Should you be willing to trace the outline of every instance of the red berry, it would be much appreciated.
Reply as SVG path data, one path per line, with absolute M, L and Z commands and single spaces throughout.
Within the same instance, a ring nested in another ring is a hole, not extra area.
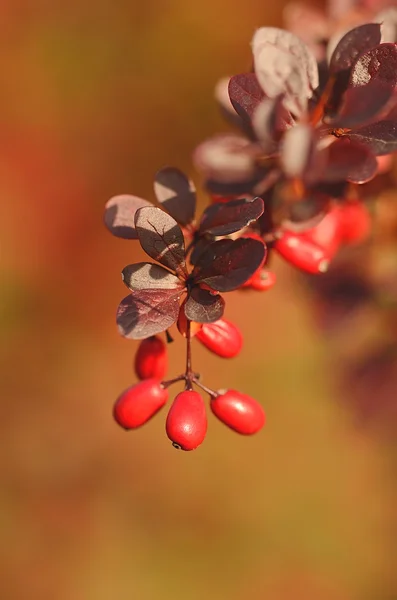
M 324 216 L 315 226 L 308 230 L 304 231 L 301 235 L 310 241 L 325 249 L 330 256 L 334 256 L 339 248 L 341 243 L 340 232 L 340 215 L 338 207 L 333 207 Z
M 243 342 L 243 338 L 241 333 L 237 326 L 230 322 L 224 319 L 220 319 L 212 323 L 203 324 L 202 328 L 197 332 L 196 337 L 201 343 L 214 353 L 223 358 L 232 358 L 238 355 L 242 348 Z
M 210 407 L 215 416 L 226 425 L 238 433 L 245 435 L 250 435 L 256 433 L 264 426 L 266 419 L 264 411 L 261 405 L 254 399 L 247 395 L 234 390 L 220 391 L 218 396 L 211 400 Z
M 135 371 L 138 378 L 142 380 L 151 378 L 155 378 L 161 380 L 163 379 L 167 371 L 168 364 L 166 344 L 159 336 L 152 336 L 141 341 L 135 357 Z
M 116 421 L 119 425 L 127 430 L 137 428 L 143 425 L 159 411 L 166 402 L 168 398 L 168 390 L 163 387 L 158 379 L 151 378 L 143 381 L 129 388 L 122 393 L 116 401 L 113 411 L 113 415 Z
M 260 269 L 255 273 L 249 281 L 249 287 L 255 290 L 260 291 L 266 291 L 274 287 L 276 280 L 276 276 L 274 272 L 268 271 L 264 269 Z
M 371 230 L 371 218 L 367 209 L 363 203 L 359 201 L 350 201 L 340 207 L 339 210 L 340 235 L 343 243 L 348 244 L 360 243 L 369 237 Z
M 167 417 L 166 424 L 166 431 L 167 435 L 171 441 L 182 449 L 188 451 L 196 449 L 204 440 L 207 429 L 207 419 L 204 402 L 201 396 L 198 392 L 186 390 L 178 394 L 174 400 Z
M 278 239 L 274 245 L 274 249 L 285 259 L 293 265 L 309 273 L 316 274 L 327 271 L 330 261 L 333 256 L 323 248 L 301 235 L 285 231 L 280 239 Z

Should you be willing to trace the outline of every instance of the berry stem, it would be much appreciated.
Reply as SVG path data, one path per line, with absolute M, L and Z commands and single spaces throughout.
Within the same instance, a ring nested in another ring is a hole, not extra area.
M 209 395 L 212 399 L 216 398 L 218 395 L 218 393 L 201 383 L 197 377 L 194 377 L 192 381 L 196 385 Z
M 167 388 L 175 383 L 180 382 L 178 381 L 186 380 L 186 378 L 185 374 L 183 374 L 176 377 L 175 378 L 165 381 L 164 380 L 161 384 L 163 388 Z
M 192 385 L 194 378 L 195 380 L 195 375 L 192 370 L 191 342 L 191 321 L 187 318 L 186 335 L 186 340 L 187 344 L 186 351 L 186 371 L 185 376 L 186 384 L 185 389 L 190 391 L 193 389 Z

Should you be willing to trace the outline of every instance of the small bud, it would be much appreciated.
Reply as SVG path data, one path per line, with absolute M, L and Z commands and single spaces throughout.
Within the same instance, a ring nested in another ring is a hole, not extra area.
M 168 364 L 167 351 L 165 342 L 159 336 L 152 336 L 141 341 L 138 348 L 135 358 L 135 371 L 138 378 L 142 380 L 153 378 L 161 380 L 163 379 L 167 371 Z
M 212 323 L 203 324 L 201 329 L 196 333 L 196 338 L 212 352 L 223 358 L 232 358 L 238 355 L 242 349 L 243 339 L 241 332 L 233 323 L 224 319 L 220 319 Z
M 220 390 L 215 398 L 211 399 L 210 406 L 214 415 L 226 425 L 238 433 L 245 435 L 250 435 L 258 432 L 264 426 L 266 419 L 264 411 L 261 405 L 254 399 L 247 395 L 231 389 L 229 390 Z
M 172 442 L 183 450 L 188 451 L 196 449 L 204 440 L 207 429 L 207 418 L 203 399 L 199 393 L 194 391 L 186 390 L 177 395 L 169 411 L 166 422 L 166 432 L 168 437 Z
M 117 399 L 113 411 L 113 415 L 117 423 L 126 430 L 138 428 L 144 424 L 154 416 L 162 407 L 166 403 L 169 394 L 168 390 L 163 387 L 158 379 L 151 378 L 143 381 L 125 390 Z

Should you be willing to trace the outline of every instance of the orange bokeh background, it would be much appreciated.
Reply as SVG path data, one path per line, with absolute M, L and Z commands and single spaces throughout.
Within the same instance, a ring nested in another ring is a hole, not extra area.
M 178 166 L 200 183 L 190 163 L 195 144 L 217 131 L 226 129 L 213 99 L 214 84 L 222 76 L 239 72 L 250 66 L 249 41 L 256 26 L 281 24 L 282 4 L 251 0 L 238 4 L 215 0 L 191 3 L 180 0 L 48 1 L 3 0 L 0 11 L 3 26 L 0 59 L 1 100 L 0 224 L 1 254 L 0 315 L 1 464 L 2 482 L 0 500 L 1 539 L 0 598 L 6 600 L 109 600 L 114 598 L 208 600 L 292 600 L 392 600 L 397 597 L 395 523 L 394 446 L 378 427 L 359 428 L 353 410 L 335 393 L 330 346 L 317 331 L 306 294 L 289 267 L 275 260 L 279 284 L 270 294 L 229 294 L 226 314 L 245 332 L 245 346 L 241 358 L 230 362 L 213 357 L 195 344 L 194 363 L 210 386 L 238 388 L 257 397 L 269 415 L 266 429 L 253 439 L 238 437 L 210 417 L 207 442 L 194 453 L 175 452 L 165 436 L 163 412 L 140 431 L 126 433 L 115 425 L 110 414 L 114 398 L 134 380 L 132 364 L 136 343 L 119 338 L 114 322 L 115 308 L 126 292 L 120 277 L 121 268 L 143 256 L 135 243 L 113 238 L 102 225 L 103 205 L 111 195 L 130 192 L 153 200 L 152 181 L 155 171 L 166 164 Z M 182 340 L 170 345 L 170 374 L 180 372 Z

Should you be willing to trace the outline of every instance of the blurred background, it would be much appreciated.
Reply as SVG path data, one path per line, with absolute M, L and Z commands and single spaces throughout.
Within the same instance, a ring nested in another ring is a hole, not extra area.
M 213 87 L 220 77 L 246 70 L 250 65 L 249 40 L 258 25 L 280 25 L 283 3 L 167 0 L 27 1 L 1 1 L 0 103 L 1 137 L 0 184 L 0 393 L 1 399 L 0 600 L 100 600 L 127 599 L 242 600 L 397 600 L 395 403 L 397 399 L 396 362 L 383 362 L 371 380 L 363 362 L 342 375 L 365 331 L 372 344 L 379 331 L 374 310 L 361 310 L 359 319 L 347 319 L 335 335 L 323 327 L 332 310 L 284 263 L 273 261 L 280 282 L 270 294 L 229 294 L 226 315 L 244 331 L 246 345 L 240 358 L 231 363 L 212 356 L 195 343 L 194 364 L 209 386 L 237 388 L 258 398 L 269 416 L 265 430 L 251 439 L 238 436 L 210 417 L 207 441 L 194 453 L 175 452 L 164 433 L 164 411 L 139 431 L 126 433 L 115 425 L 110 412 L 117 394 L 135 381 L 132 366 L 137 343 L 120 338 L 115 327 L 115 308 L 126 292 L 119 275 L 122 267 L 142 257 L 136 243 L 113 238 L 103 226 L 103 206 L 110 196 L 128 192 L 153 200 L 152 182 L 155 171 L 168 163 L 184 170 L 199 183 L 189 158 L 196 144 L 216 131 L 227 130 L 213 99 Z M 182 340 L 170 345 L 170 375 L 181 372 Z

